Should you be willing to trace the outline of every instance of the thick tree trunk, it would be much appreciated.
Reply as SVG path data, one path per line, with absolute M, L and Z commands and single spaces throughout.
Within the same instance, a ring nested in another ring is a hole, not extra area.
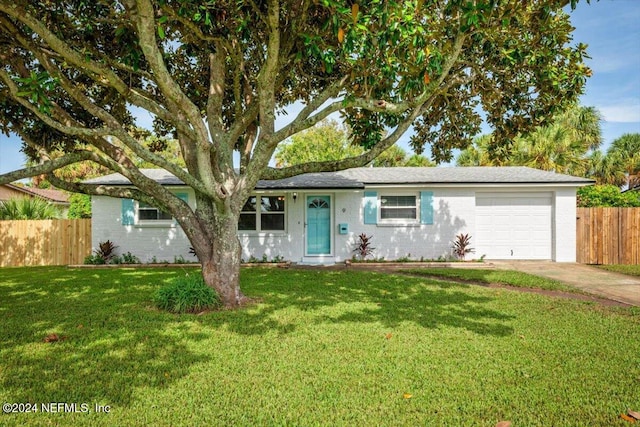
M 212 225 L 214 229 L 210 234 L 214 236 L 213 241 L 204 243 L 208 246 L 204 248 L 194 247 L 202 265 L 202 273 L 205 283 L 215 289 L 225 307 L 230 308 L 237 307 L 242 304 L 245 298 L 240 289 L 240 282 L 239 278 L 241 257 L 241 248 L 237 233 L 237 219 L 232 217 L 222 221 L 215 221 Z

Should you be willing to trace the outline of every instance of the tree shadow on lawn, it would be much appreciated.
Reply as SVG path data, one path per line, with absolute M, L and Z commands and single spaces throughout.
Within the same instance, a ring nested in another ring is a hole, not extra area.
M 455 327 L 486 335 L 501 337 L 513 334 L 513 329 L 508 323 L 514 317 L 487 307 L 494 299 L 470 290 L 468 285 L 366 272 L 331 272 L 254 269 L 242 272 L 243 290 L 248 295 L 260 298 L 262 302 L 236 311 L 219 311 L 200 316 L 176 316 L 150 308 L 152 294 L 163 282 L 185 272 L 176 269 L 132 270 L 96 270 L 90 271 L 44 268 L 36 268 L 7 274 L 0 281 L 0 317 L 4 318 L 0 336 L 0 386 L 6 397 L 15 402 L 82 402 L 126 406 L 132 402 L 136 389 L 145 387 L 164 388 L 189 375 L 193 365 L 212 361 L 210 354 L 194 352 L 198 342 L 213 338 L 224 346 L 224 332 L 257 337 L 271 333 L 288 334 L 307 323 L 380 323 L 389 329 L 410 321 L 424 328 Z M 62 340 L 47 344 L 43 338 L 54 332 Z
M 336 323 L 343 322 L 379 322 L 390 329 L 404 322 L 412 322 L 424 328 L 435 328 L 447 326 L 465 329 L 483 335 L 506 336 L 513 334 L 513 328 L 505 323 L 515 317 L 486 307 L 494 298 L 482 295 L 468 285 L 443 281 L 367 272 L 321 272 L 310 270 L 264 270 L 254 269 L 243 273 L 243 291 L 250 296 L 258 295 L 263 299 L 259 310 L 244 310 L 236 314 L 242 321 L 228 323 L 227 327 L 238 333 L 252 335 L 276 329 L 283 333 L 293 331 L 295 324 L 278 321 L 279 310 L 294 308 L 303 311 L 317 311 L 316 322 Z M 325 310 L 333 306 L 344 305 L 340 310 Z M 358 302 L 357 307 L 349 305 Z
M 127 272 L 112 270 L 96 270 L 91 272 L 63 269 L 37 269 L 29 269 L 30 274 L 4 274 L 0 284 L 0 316 L 3 324 L 0 333 L 0 387 L 13 402 L 60 402 L 97 403 L 120 406 L 129 405 L 137 387 L 166 387 L 188 374 L 190 366 L 208 359 L 190 350 L 189 344 L 206 338 L 206 334 L 195 331 L 189 325 L 194 319 L 168 315 L 149 308 L 151 295 L 161 282 L 180 273 L 176 270 L 162 270 L 138 272 L 127 277 Z M 60 340 L 46 343 L 45 338 L 55 333 Z

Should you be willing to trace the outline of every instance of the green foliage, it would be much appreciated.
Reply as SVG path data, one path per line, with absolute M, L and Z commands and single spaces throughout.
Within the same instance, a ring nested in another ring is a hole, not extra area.
M 34 220 L 55 219 L 60 218 L 61 213 L 58 207 L 51 203 L 42 199 L 35 197 L 19 197 L 0 202 L 0 220 Z
M 91 218 L 91 196 L 79 193 L 72 193 L 69 198 L 70 205 L 68 213 L 68 217 L 71 219 L 86 218 Z
M 91 265 L 102 265 L 106 264 L 106 263 L 105 259 L 101 256 L 97 254 L 92 254 L 87 256 L 86 256 L 84 260 L 84 264 Z
M 406 166 L 423 167 L 431 167 L 436 165 L 425 157 L 421 155 L 415 154 L 409 157 L 407 152 L 402 148 L 397 145 L 393 145 L 376 158 L 371 164 L 374 167 L 402 167 Z
M 293 136 L 286 142 L 278 146 L 275 153 L 276 166 L 282 167 L 311 162 L 338 160 L 347 157 L 357 156 L 365 151 L 360 147 L 351 145 L 348 139 L 348 130 L 333 120 L 325 120 L 317 125 Z
M 478 133 L 484 117 L 493 130 L 497 148 L 506 145 L 519 133 L 527 132 L 578 99 L 591 72 L 585 64 L 586 46 L 572 41 L 573 28 L 563 0 L 526 2 L 526 7 L 510 1 L 443 1 L 439 0 L 348 2 L 340 0 L 273 2 L 172 1 L 131 2 L 41 1 L 0 2 L 0 57 L 5 58 L 0 76 L 0 131 L 18 133 L 26 142 L 25 151 L 33 160 L 46 162 L 52 152 L 70 153 L 126 175 L 134 188 L 100 188 L 106 196 L 127 197 L 137 194 L 179 220 L 195 245 L 197 235 L 228 239 L 211 221 L 212 217 L 237 220 L 242 205 L 259 179 L 278 179 L 301 173 L 362 166 L 393 145 L 411 126 L 416 131 L 410 141 L 414 152 L 421 155 L 429 143 L 433 161 L 449 161 L 454 149 L 465 148 Z M 268 166 L 279 143 L 337 112 L 352 131 L 350 145 L 373 151 L 361 159 L 349 159 L 338 164 L 309 163 L 284 170 Z M 139 159 L 174 174 L 197 192 L 198 210 L 188 210 L 182 201 L 145 179 L 137 168 Z M 135 115 L 151 115 L 156 136 L 178 140 L 182 157 L 171 149 L 169 159 L 157 153 L 165 149 L 163 140 L 141 141 L 129 132 Z M 50 179 L 56 187 L 77 191 L 98 192 L 97 188 Z M 297 110 L 289 123 L 280 128 L 275 120 L 284 110 Z M 232 270 L 238 268 L 239 248 L 234 239 Z M 237 289 L 234 279 L 222 285 Z
M 121 255 L 123 265 L 124 264 L 140 264 L 141 262 L 139 258 L 128 251 L 128 252 L 125 253 Z
M 100 265 L 109 264 L 117 265 L 120 264 L 141 264 L 140 259 L 129 251 L 121 255 L 117 255 L 113 253 L 113 249 L 107 257 L 103 254 L 101 250 L 97 250 L 94 254 L 88 255 L 84 260 L 84 264 Z M 106 242 L 101 243 L 105 244 Z
M 640 265 L 626 265 L 619 264 L 615 265 L 599 265 L 596 267 L 610 271 L 633 276 L 640 276 Z
M 155 305 L 160 309 L 175 313 L 198 313 L 204 310 L 218 307 L 220 303 L 215 291 L 204 283 L 202 276 L 196 272 L 175 278 L 167 285 L 157 290 L 154 296 Z
M 20 85 L 16 96 L 28 98 L 33 104 L 37 105 L 39 110 L 44 113 L 50 114 L 52 104 L 48 94 L 53 91 L 59 83 L 57 79 L 50 76 L 48 72 L 39 72 L 31 71 L 29 77 L 15 79 Z
M 528 133 L 516 136 L 510 145 L 498 146 L 494 139 L 495 135 L 484 135 L 475 139 L 474 144 L 461 152 L 457 159 L 457 165 L 462 166 L 525 166 L 579 176 L 587 176 L 590 172 L 590 163 L 589 156 L 601 143 L 601 115 L 595 108 L 572 105 L 568 109 L 557 114 L 551 123 L 544 126 L 540 126 Z
M 291 137 L 289 141 L 279 146 L 274 154 L 277 166 L 284 167 L 311 162 L 334 161 L 363 154 L 365 150 L 360 146 L 353 145 L 350 141 L 350 131 L 345 127 L 332 120 L 326 120 L 317 125 Z M 397 145 L 392 145 L 375 159 L 371 164 L 375 167 L 389 167 L 412 166 L 419 167 L 434 166 L 436 165 L 424 156 L 415 154 L 411 156 L 403 149 Z
M 521 287 L 548 290 L 556 290 L 565 292 L 582 293 L 579 289 L 562 283 L 556 280 L 551 279 L 511 270 L 468 269 L 446 268 L 421 268 L 408 270 L 409 273 L 424 276 L 433 277 L 437 277 L 445 279 L 455 279 L 472 282 L 487 284 L 493 283 L 517 287 Z
M 0 307 L 3 311 L 0 353 L 3 379 L 0 402 L 45 402 L 70 400 L 113 405 L 110 414 L 63 413 L 53 414 L 18 413 L 2 415 L 2 425 L 39 427 L 61 425 L 101 427 L 150 425 L 155 426 L 219 425 L 384 426 L 495 426 L 499 420 L 510 419 L 514 426 L 636 426 L 618 418 L 628 408 L 638 410 L 638 355 L 640 351 L 640 311 L 628 308 L 609 307 L 568 299 L 468 285 L 449 280 L 354 271 L 296 270 L 250 268 L 240 271 L 245 293 L 261 301 L 239 311 L 219 310 L 196 316 L 173 316 L 149 307 L 152 294 L 171 279 L 185 274 L 182 268 L 101 269 L 31 268 L 3 268 L 0 277 Z M 42 342 L 51 332 L 68 338 L 53 344 Z M 486 280 L 492 282 L 497 270 L 485 270 Z
M 577 192 L 577 207 L 640 207 L 640 192 L 633 191 L 621 192 L 620 188 L 613 185 L 593 185 L 579 188 Z
M 252 264 L 256 264 L 277 263 L 281 263 L 285 261 L 284 257 L 280 255 L 273 256 L 270 260 L 267 254 L 263 254 L 261 258 L 258 258 L 252 255 L 248 259 L 247 263 Z
M 631 188 L 640 186 L 640 133 L 633 134 L 625 134 L 613 141 L 607 152 L 607 157 L 610 157 L 613 164 L 617 165 L 624 178 L 615 184 L 626 185 Z

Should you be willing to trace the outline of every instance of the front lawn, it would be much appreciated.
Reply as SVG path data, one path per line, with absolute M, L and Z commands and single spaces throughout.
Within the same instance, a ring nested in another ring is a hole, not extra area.
M 585 293 L 579 289 L 565 284 L 556 280 L 551 279 L 511 270 L 476 269 L 458 268 L 421 268 L 419 269 L 410 269 L 406 270 L 408 273 L 422 276 L 446 279 L 454 279 L 484 284 L 497 284 L 520 287 L 578 293 Z
M 604 307 L 596 304 L 423 278 L 352 271 L 289 270 L 254 268 L 242 271 L 243 291 L 261 302 L 238 311 L 222 311 L 196 315 L 170 315 L 150 306 L 154 290 L 183 269 L 70 270 L 63 268 L 0 269 L 0 398 L 1 402 L 76 403 L 79 413 L 52 413 L 0 414 L 0 425 L 172 426 L 213 425 L 408 425 L 493 426 L 501 420 L 511 420 L 514 426 L 541 426 L 628 425 L 618 416 L 628 409 L 640 409 L 640 312 L 636 309 Z M 110 413 L 95 412 L 95 405 L 110 406 Z
M 600 265 L 597 267 L 610 271 L 630 275 L 636 276 L 640 276 L 640 265 Z

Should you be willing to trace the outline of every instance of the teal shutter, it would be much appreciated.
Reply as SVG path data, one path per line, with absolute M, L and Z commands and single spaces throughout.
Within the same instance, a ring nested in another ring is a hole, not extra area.
M 135 203 L 133 199 L 121 199 L 121 225 L 134 225 L 135 219 Z
M 364 191 L 364 224 L 377 224 L 377 192 L 373 191 Z
M 188 193 L 176 193 L 175 195 L 180 199 L 187 203 L 188 203 Z
M 420 191 L 420 224 L 433 224 L 434 217 L 433 198 L 433 191 Z
M 186 203 L 188 203 L 188 194 L 186 193 L 175 193 L 176 196 L 180 199 Z M 174 224 L 177 224 L 177 221 L 174 217 Z

